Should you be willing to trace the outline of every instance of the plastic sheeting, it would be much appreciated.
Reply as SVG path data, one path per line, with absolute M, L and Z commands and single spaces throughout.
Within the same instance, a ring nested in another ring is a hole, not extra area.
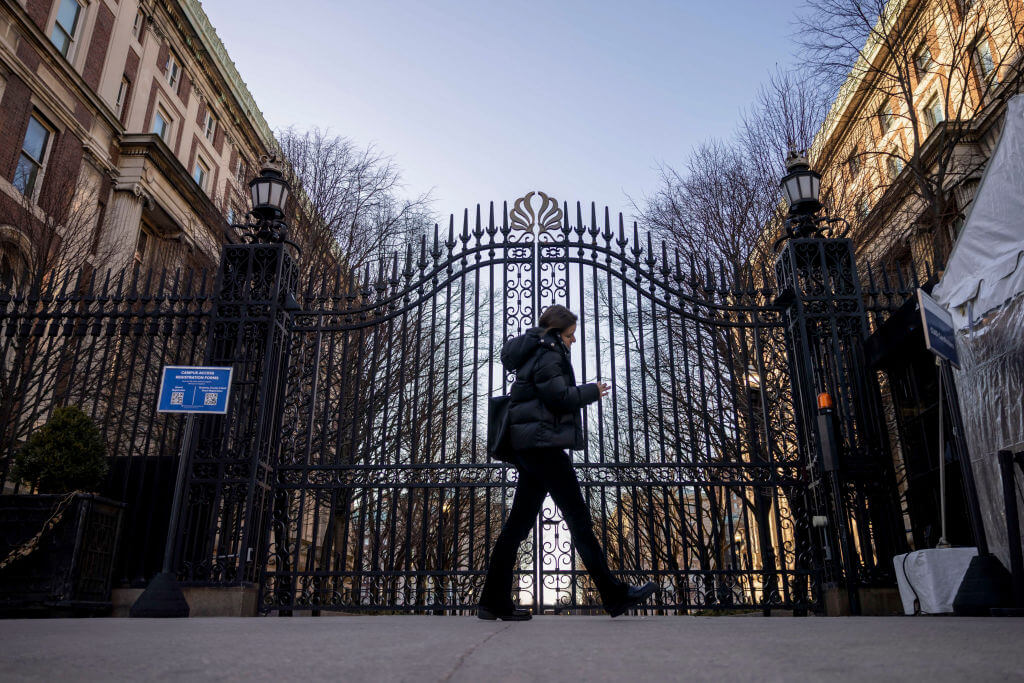
M 932 296 L 952 313 L 958 331 L 957 338 L 961 369 L 955 375 L 965 434 L 989 548 L 1008 564 L 1005 510 L 997 453 L 1000 449 L 1024 450 L 1024 94 L 1009 100 L 1002 134 L 987 167 L 942 279 L 932 291 Z M 1016 487 L 1019 492 L 1024 486 L 1018 474 Z
M 962 370 L 955 373 L 961 411 L 987 539 L 991 550 L 1009 567 L 1005 511 L 1000 473 L 996 455 L 1001 448 L 1016 451 L 1024 449 L 1024 292 L 958 334 L 958 347 Z M 1024 510 L 1024 481 L 1017 471 L 1016 484 L 1019 509 Z
M 957 328 L 967 326 L 1024 290 L 1024 95 L 1017 95 L 1008 102 L 1005 122 L 999 142 L 987 166 L 960 235 L 953 250 L 941 282 L 933 289 L 932 296 L 952 312 Z

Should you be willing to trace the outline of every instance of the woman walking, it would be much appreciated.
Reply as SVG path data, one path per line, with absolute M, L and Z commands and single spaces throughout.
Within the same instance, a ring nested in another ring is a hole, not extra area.
M 601 382 L 576 386 L 568 350 L 575 341 L 577 316 L 561 305 L 552 305 L 540 316 L 539 325 L 508 341 L 501 350 L 501 359 L 506 371 L 515 371 L 517 377 L 510 394 L 508 421 L 510 442 L 516 453 L 515 464 L 519 476 L 512 508 L 492 552 L 488 571 L 478 609 L 480 619 L 527 620 L 531 618 L 530 610 L 515 608 L 512 599 L 513 571 L 518 548 L 533 526 L 546 494 L 551 495 L 569 529 L 578 551 L 600 594 L 605 609 L 613 618 L 642 603 L 657 589 L 652 581 L 641 587 L 625 584 L 612 576 L 593 529 L 589 510 L 583 498 L 570 456 L 562 449 L 579 450 L 584 447 L 581 409 L 605 396 L 611 387 Z

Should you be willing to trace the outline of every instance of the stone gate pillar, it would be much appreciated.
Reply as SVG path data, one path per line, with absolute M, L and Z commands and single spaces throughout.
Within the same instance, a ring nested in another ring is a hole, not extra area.
M 287 361 L 289 304 L 293 305 L 298 269 L 286 243 L 235 244 L 224 247 L 216 285 L 205 365 L 233 367 L 232 387 L 227 415 L 197 415 L 189 449 L 189 464 L 175 566 L 184 584 L 227 587 L 253 583 L 259 579 L 259 555 L 269 513 L 272 470 L 280 431 L 281 388 Z
M 907 546 L 898 504 L 895 475 L 877 379 L 865 361 L 863 344 L 869 328 L 851 240 L 805 236 L 787 240 L 776 261 L 775 268 L 785 322 L 798 440 L 810 479 L 812 495 L 819 510 L 827 510 L 827 524 L 809 535 L 820 542 L 826 583 L 846 585 L 852 611 L 857 612 L 857 588 L 867 585 L 893 585 L 892 557 Z M 834 411 L 821 417 L 817 396 L 824 392 L 832 396 Z

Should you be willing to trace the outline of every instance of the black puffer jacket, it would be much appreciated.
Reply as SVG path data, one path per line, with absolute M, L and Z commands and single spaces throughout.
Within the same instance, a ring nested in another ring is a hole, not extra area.
M 517 378 L 510 393 L 509 414 L 510 442 L 515 450 L 538 448 L 561 448 L 577 450 L 584 448 L 581 407 L 599 400 L 599 391 L 596 383 L 576 386 L 567 348 L 555 332 L 542 336 L 543 328 L 530 328 L 525 333 L 506 342 L 501 351 L 501 361 L 507 372 L 515 371 Z

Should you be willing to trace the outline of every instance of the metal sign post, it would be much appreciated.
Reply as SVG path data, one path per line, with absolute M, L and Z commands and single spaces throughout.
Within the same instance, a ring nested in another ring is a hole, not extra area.
M 946 444 L 944 426 L 944 412 L 943 363 L 950 363 L 959 369 L 959 359 L 955 342 L 955 333 L 951 314 L 920 287 L 917 291 L 924 333 L 926 348 L 935 354 L 938 380 L 938 417 L 939 431 L 938 438 L 941 535 L 936 547 L 941 548 L 951 547 L 947 539 L 947 516 L 945 462 Z
M 180 366 L 165 366 L 163 370 L 157 408 L 158 412 L 187 414 L 178 467 L 161 572 L 154 578 L 129 610 L 132 617 L 189 617 L 189 606 L 177 582 L 173 566 L 177 538 L 196 413 L 215 414 L 227 414 L 233 368 L 227 367 Z

